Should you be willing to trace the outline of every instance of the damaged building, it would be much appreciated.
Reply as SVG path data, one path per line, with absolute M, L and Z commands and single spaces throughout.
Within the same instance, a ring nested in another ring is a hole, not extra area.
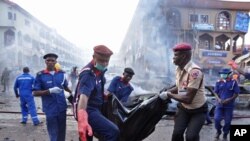
M 206 74 L 207 79 L 212 85 L 218 77 L 218 71 L 223 67 L 228 67 L 227 62 L 233 58 L 241 55 L 245 50 L 245 35 L 248 31 L 249 21 L 249 16 L 250 2 L 233 2 L 214 0 L 169 0 L 143 1 L 141 0 L 139 3 L 122 46 L 120 53 L 122 57 L 122 64 L 126 66 L 133 66 L 137 71 L 141 72 L 138 77 L 138 81 L 144 78 L 155 78 L 156 82 L 160 84 L 173 84 L 174 73 L 175 67 L 172 62 L 173 53 L 172 48 L 176 43 L 183 42 L 189 42 L 193 47 L 193 60 L 203 69 Z
M 0 66 L 3 68 L 7 66 L 13 70 L 20 69 L 25 66 L 28 66 L 33 69 L 38 70 L 44 67 L 43 55 L 47 53 L 52 52 L 57 53 L 59 56 L 58 60 L 62 67 L 66 69 L 79 65 L 83 61 L 81 57 L 83 52 L 82 50 L 72 43 L 56 32 L 56 30 L 49 27 L 30 14 L 30 13 L 15 3 L 8 0 L 0 0 Z

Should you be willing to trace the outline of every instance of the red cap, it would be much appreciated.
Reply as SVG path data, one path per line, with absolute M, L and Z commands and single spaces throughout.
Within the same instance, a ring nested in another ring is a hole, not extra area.
M 94 53 L 96 53 L 100 55 L 109 56 L 111 56 L 113 53 L 109 48 L 104 45 L 97 45 L 99 46 L 95 46 L 93 50 L 94 50 Z
M 179 51 L 188 51 L 192 49 L 191 45 L 187 43 L 180 43 L 176 45 L 175 46 L 173 49 L 174 52 Z

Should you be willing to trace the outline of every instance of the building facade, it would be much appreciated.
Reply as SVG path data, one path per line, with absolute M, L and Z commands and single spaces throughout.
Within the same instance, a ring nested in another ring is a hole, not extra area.
M 59 56 L 58 60 L 61 65 L 63 69 L 68 69 L 72 67 L 81 65 L 83 61 L 81 57 L 84 51 L 75 45 L 67 40 L 56 32 L 56 30 L 49 27 L 44 24 L 18 5 L 8 0 L 0 0 L 0 60 L 0 64 L 3 69 L 5 66 L 14 69 L 19 69 L 25 66 L 28 66 L 33 69 L 38 70 L 43 69 L 44 65 L 43 55 L 47 53 L 52 52 L 58 54 Z
M 241 55 L 244 49 L 245 35 L 248 32 L 250 3 L 244 3 L 228 2 L 212 0 L 157 0 L 153 2 L 148 0 L 149 1 L 140 1 L 123 44 L 120 52 L 124 63 L 133 65 L 140 72 L 148 72 L 157 78 L 161 78 L 165 79 L 169 82 L 175 82 L 173 81 L 175 67 L 172 62 L 173 53 L 172 48 L 176 43 L 185 42 L 192 44 L 193 48 L 193 60 L 206 72 L 207 80 L 213 81 L 218 78 L 218 70 L 224 67 L 228 67 L 227 62 L 236 56 Z

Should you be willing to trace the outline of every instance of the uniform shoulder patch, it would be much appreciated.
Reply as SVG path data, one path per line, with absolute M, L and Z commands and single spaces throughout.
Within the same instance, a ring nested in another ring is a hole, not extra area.
M 191 78 L 196 79 L 202 76 L 202 74 L 201 70 L 197 69 L 192 69 L 190 72 L 190 74 Z
M 83 68 L 80 72 L 81 73 L 88 71 L 91 71 L 91 68 L 85 67 L 87 68 Z
M 59 70 L 59 72 L 66 73 L 64 70 Z
M 37 75 L 41 75 L 43 72 L 43 70 L 42 70 L 38 72 L 37 71 Z

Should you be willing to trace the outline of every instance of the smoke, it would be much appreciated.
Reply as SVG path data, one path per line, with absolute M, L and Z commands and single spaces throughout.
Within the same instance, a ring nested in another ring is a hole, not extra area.
M 135 77 L 131 80 L 144 88 L 144 89 L 152 91 L 159 91 L 162 87 L 173 85 L 175 82 L 175 67 L 172 62 L 173 54 L 172 47 L 175 43 L 176 37 L 172 35 L 167 25 L 166 16 L 166 12 L 164 6 L 166 3 L 161 0 L 156 0 L 152 1 L 148 0 L 144 1 L 141 0 L 139 3 L 129 29 L 124 41 L 120 52 L 121 60 L 120 66 L 127 66 L 132 67 L 135 71 Z

